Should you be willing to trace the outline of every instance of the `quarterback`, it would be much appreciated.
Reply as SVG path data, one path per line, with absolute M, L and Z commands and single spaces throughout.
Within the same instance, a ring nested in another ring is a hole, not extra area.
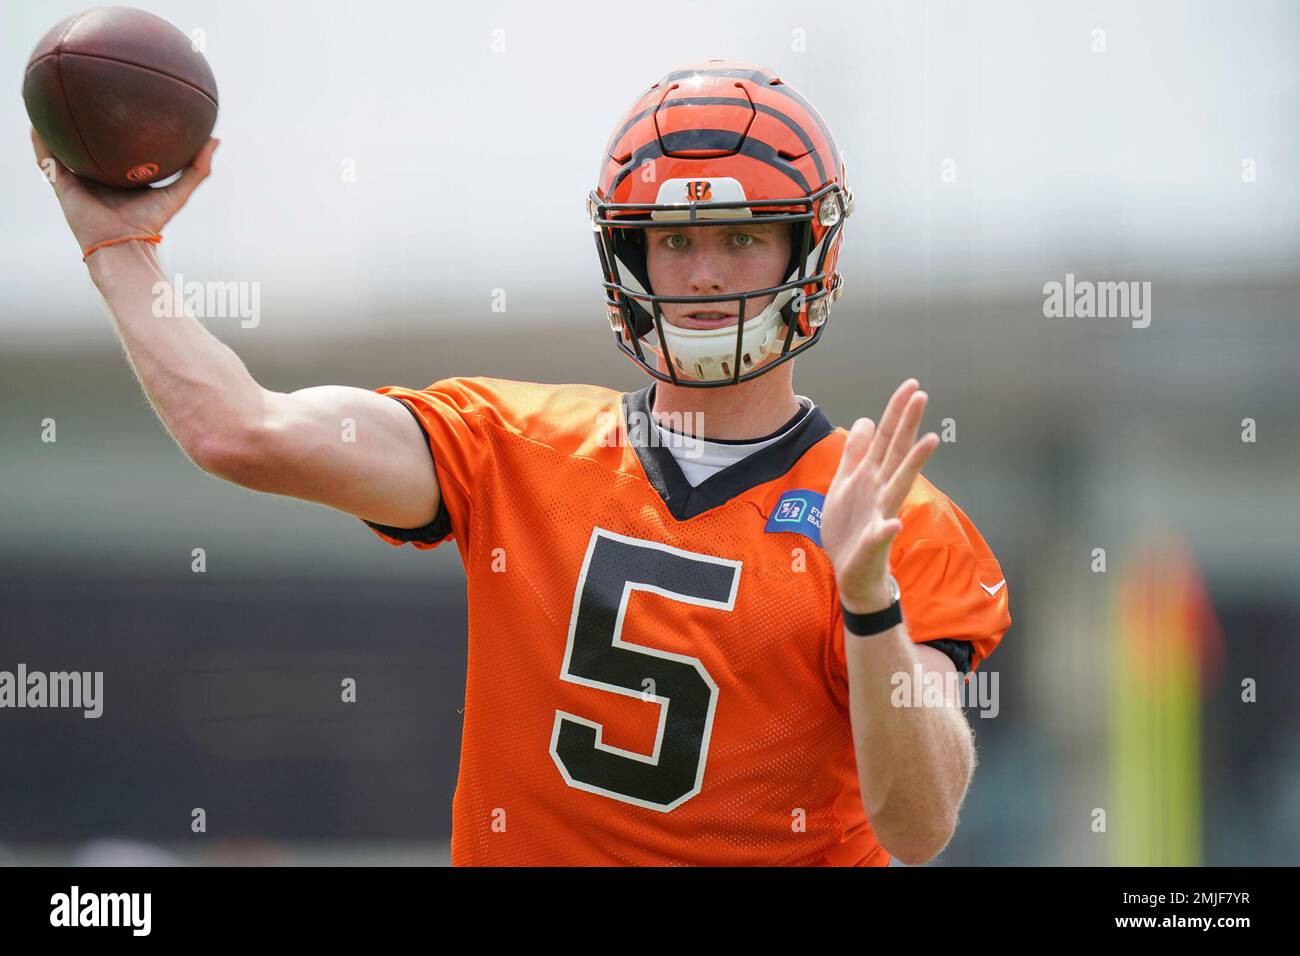
M 151 288 L 164 278 L 154 247 L 161 230 L 210 172 L 217 141 L 212 139 L 178 181 L 164 188 L 125 193 L 95 186 L 58 167 L 52 184 L 144 391 L 170 434 L 198 468 L 250 489 L 316 501 L 360 518 L 388 543 L 428 550 L 454 539 L 468 579 L 468 666 L 461 763 L 453 807 L 452 863 L 462 865 L 879 865 L 930 861 L 951 839 L 976 760 L 970 726 L 953 695 L 934 706 L 896 706 L 896 675 L 967 675 L 993 653 L 1010 624 L 1007 588 L 997 561 L 968 516 L 919 473 L 940 442 L 933 432 L 917 437 L 928 397 L 914 378 L 900 384 L 877 421 L 864 417 L 841 429 L 793 385 L 793 359 L 818 342 L 844 283 L 836 264 L 854 201 L 831 130 L 810 104 L 768 68 L 717 59 L 671 71 L 641 95 L 614 127 L 587 203 L 614 345 L 650 378 L 638 391 L 457 376 L 421 388 L 320 386 L 284 394 L 266 388 L 192 316 L 154 318 Z M 339 422 L 354 419 L 357 443 L 341 443 Z M 37 161 L 54 162 L 34 133 Z

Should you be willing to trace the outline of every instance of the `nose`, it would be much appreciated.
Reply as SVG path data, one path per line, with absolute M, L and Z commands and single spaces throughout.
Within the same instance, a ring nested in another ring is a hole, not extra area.
M 693 255 L 689 265 L 691 295 L 714 295 L 723 293 L 724 279 L 716 257 L 708 249 L 699 249 Z

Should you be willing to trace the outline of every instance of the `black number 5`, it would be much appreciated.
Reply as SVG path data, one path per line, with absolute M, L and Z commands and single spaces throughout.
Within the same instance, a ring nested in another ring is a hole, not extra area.
M 592 534 L 576 590 L 561 680 L 659 703 L 660 717 L 653 752 L 644 755 L 603 744 L 602 725 L 594 720 L 557 710 L 550 752 L 569 786 L 661 812 L 671 811 L 700 792 L 719 688 L 698 659 L 622 640 L 628 598 L 633 590 L 647 591 L 671 600 L 729 611 L 733 608 L 742 562 L 684 551 L 651 541 L 628 538 L 596 527 Z M 653 629 L 638 628 L 639 619 L 633 621 L 633 632 L 643 635 Z

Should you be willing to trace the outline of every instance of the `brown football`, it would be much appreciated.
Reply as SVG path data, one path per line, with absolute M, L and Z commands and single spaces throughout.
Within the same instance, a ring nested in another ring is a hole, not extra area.
M 102 7 L 76 14 L 59 23 L 39 42 L 27 66 L 22 91 L 31 123 L 54 155 L 77 175 L 116 187 L 140 186 L 166 178 L 186 166 L 209 138 L 217 116 L 217 91 L 214 77 L 204 56 L 193 48 L 190 38 L 166 21 L 147 12 L 127 7 Z

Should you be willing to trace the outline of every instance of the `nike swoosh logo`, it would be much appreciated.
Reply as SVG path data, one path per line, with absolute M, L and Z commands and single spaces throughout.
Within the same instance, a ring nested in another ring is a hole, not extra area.
M 996 595 L 1001 588 L 1006 584 L 1005 579 L 1003 579 L 995 585 L 991 587 L 981 582 L 981 587 L 991 596 Z

